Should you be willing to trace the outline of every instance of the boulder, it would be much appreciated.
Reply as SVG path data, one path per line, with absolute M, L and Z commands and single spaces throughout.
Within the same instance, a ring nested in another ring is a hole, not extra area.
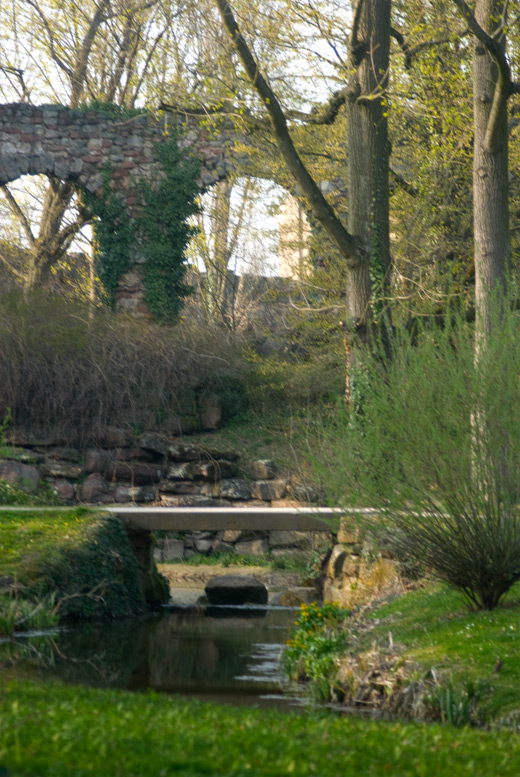
M 216 605 L 266 604 L 268 599 L 268 592 L 265 584 L 253 576 L 247 575 L 224 575 L 222 576 L 217 576 L 208 581 L 205 587 L 205 593 L 211 605 Z
M 28 493 L 36 493 L 40 477 L 40 472 L 35 466 L 27 465 L 17 461 L 11 460 L 0 460 L 0 478 Z

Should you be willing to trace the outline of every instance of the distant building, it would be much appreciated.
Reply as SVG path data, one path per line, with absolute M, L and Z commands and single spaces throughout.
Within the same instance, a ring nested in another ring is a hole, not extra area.
M 281 206 L 279 220 L 279 246 L 278 250 L 279 266 L 279 276 L 299 280 L 304 278 L 309 273 L 309 241 L 311 234 L 311 229 L 301 203 L 289 194 Z

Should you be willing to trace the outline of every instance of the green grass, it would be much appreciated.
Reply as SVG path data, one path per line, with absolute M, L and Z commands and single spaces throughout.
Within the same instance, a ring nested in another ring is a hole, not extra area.
M 31 600 L 53 595 L 62 618 L 112 617 L 142 612 L 145 606 L 136 559 L 123 526 L 119 519 L 82 508 L 64 509 L 44 511 L 16 510 L 0 511 L 0 575 L 14 578 L 21 590 L 21 595 Z
M 43 558 L 49 560 L 58 556 L 64 548 L 71 547 L 80 542 L 98 517 L 96 513 L 82 508 L 42 511 L 20 511 L 13 507 L 13 511 L 0 511 L 0 573 L 13 576 L 25 584 L 32 583 L 38 572 L 39 561 Z
M 209 775 L 225 777 L 303 775 L 330 777 L 359 774 L 365 777 L 431 777 L 484 777 L 499 774 L 503 777 L 516 777 L 520 771 L 520 738 L 507 732 L 495 733 L 430 725 L 390 723 L 320 714 L 283 714 L 270 711 L 211 705 L 153 694 L 139 694 L 10 681 L 0 681 L 0 764 L 11 777 L 81 777 L 91 775 L 137 777 L 177 775 Z
M 424 669 L 433 667 L 438 675 L 460 690 L 472 685 L 478 692 L 478 715 L 485 720 L 495 720 L 511 715 L 520 718 L 520 585 L 513 588 L 504 604 L 492 611 L 469 611 L 459 594 L 441 585 L 429 584 L 422 588 L 408 593 L 375 609 L 370 616 L 377 624 L 362 637 L 361 647 L 370 648 L 375 638 L 382 645 L 388 645 L 388 632 L 405 655 Z M 501 672 L 494 671 L 498 658 L 502 663 Z
M 181 565 L 198 566 L 251 567 L 264 567 L 282 571 L 291 571 L 312 574 L 309 570 L 315 555 L 313 552 L 303 550 L 293 553 L 289 552 L 274 557 L 268 554 L 262 555 L 238 554 L 231 550 L 229 552 L 215 553 L 208 555 L 197 553 L 187 558 L 173 559 L 164 563 Z

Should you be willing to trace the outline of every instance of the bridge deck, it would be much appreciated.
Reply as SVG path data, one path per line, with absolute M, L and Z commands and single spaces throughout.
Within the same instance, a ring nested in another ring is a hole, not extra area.
M 250 507 L 242 508 L 208 507 L 204 508 L 188 507 L 133 507 L 117 506 L 101 508 L 107 512 L 119 516 L 128 529 L 176 531 L 220 530 L 235 529 L 255 531 L 272 530 L 329 531 L 344 511 L 338 509 L 318 507 L 314 508 L 278 508 Z

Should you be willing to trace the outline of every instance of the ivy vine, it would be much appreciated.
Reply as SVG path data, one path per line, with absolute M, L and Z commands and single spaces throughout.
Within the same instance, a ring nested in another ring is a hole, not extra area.
M 131 219 L 123 195 L 111 189 L 112 170 L 108 165 L 104 171 L 102 192 L 100 198 L 85 192 L 85 203 L 95 216 L 94 229 L 97 245 L 97 272 L 104 289 L 107 303 L 114 307 L 119 280 L 135 262 L 136 246 L 145 261 L 141 266 L 145 293 L 145 304 L 159 323 L 173 323 L 179 315 L 185 297 L 192 292 L 192 287 L 185 283 L 185 250 L 196 228 L 189 224 L 189 218 L 200 210 L 197 200 L 199 190 L 196 180 L 199 170 L 199 161 L 184 156 L 178 148 L 177 139 L 173 139 L 156 145 L 154 151 L 159 161 L 160 173 L 154 182 L 137 181 L 136 190 L 139 203 L 135 208 Z

